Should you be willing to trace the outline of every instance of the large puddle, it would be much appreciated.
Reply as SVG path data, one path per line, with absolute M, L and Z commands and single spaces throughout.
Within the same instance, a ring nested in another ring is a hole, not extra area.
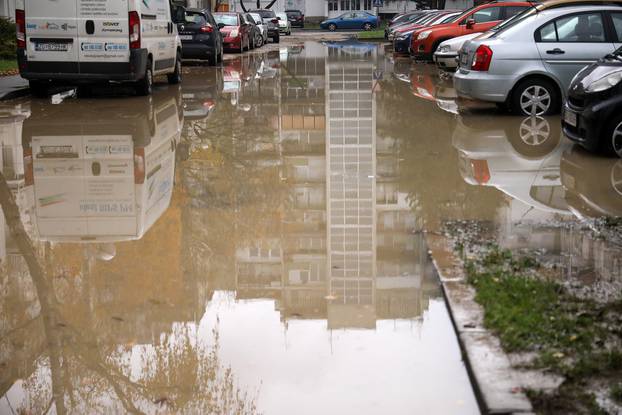
M 151 98 L 97 96 L 86 100 L 60 94 L 49 100 L 25 100 L 0 107 L 3 174 L 20 210 L 0 226 L 1 289 L 0 294 L 0 413 L 186 413 L 347 414 L 478 413 L 478 408 L 425 243 L 424 231 L 438 231 L 448 222 L 464 219 L 492 225 L 499 243 L 512 248 L 537 248 L 548 258 L 565 263 L 561 271 L 592 281 L 620 281 L 622 270 L 620 248 L 568 226 L 595 217 L 622 214 L 622 161 L 595 157 L 574 148 L 561 135 L 558 118 L 518 118 L 501 115 L 488 108 L 460 108 L 451 84 L 431 67 L 389 57 L 376 45 L 348 41 L 304 44 L 262 54 L 242 55 L 226 61 L 223 68 L 188 67 L 181 89 L 160 85 Z M 31 242 L 11 232 L 19 217 Z

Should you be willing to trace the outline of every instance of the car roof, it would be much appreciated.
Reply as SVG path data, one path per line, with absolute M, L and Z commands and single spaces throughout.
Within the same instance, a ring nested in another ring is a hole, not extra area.
M 544 0 L 535 4 L 536 9 L 541 10 L 557 7 L 571 6 L 588 5 L 600 5 L 604 6 L 609 5 L 622 5 L 622 0 Z

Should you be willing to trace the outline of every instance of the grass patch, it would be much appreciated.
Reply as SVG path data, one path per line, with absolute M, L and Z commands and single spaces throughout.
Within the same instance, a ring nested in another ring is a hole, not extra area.
M 0 59 L 0 73 L 17 70 L 17 61 L 15 60 L 6 60 Z
M 581 398 L 582 406 L 590 413 L 599 413 L 597 404 L 590 394 L 578 396 L 576 391 L 590 378 L 604 377 L 617 381 L 622 381 L 622 351 L 619 347 L 622 341 L 622 330 L 619 325 L 622 303 L 616 302 L 603 305 L 577 298 L 569 294 L 557 283 L 538 276 L 538 263 L 531 257 L 516 258 L 508 251 L 492 246 L 479 260 L 467 262 L 466 267 L 468 282 L 476 288 L 476 301 L 482 305 L 485 313 L 484 324 L 498 336 L 504 349 L 509 352 L 535 352 L 537 357 L 529 366 L 544 370 L 549 370 L 564 376 L 567 380 L 554 396 L 544 397 L 536 394 L 531 397 L 539 413 L 556 413 L 572 400 Z
M 376 29 L 378 30 L 364 31 L 358 34 L 358 38 L 361 39 L 384 39 L 384 29 Z

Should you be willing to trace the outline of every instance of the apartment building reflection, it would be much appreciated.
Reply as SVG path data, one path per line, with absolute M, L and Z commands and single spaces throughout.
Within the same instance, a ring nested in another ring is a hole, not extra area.
M 279 132 L 283 180 L 291 186 L 291 199 L 280 215 L 262 219 L 269 222 L 272 232 L 236 248 L 236 286 L 238 298 L 274 298 L 284 321 L 291 319 L 327 319 L 327 328 L 374 328 L 377 319 L 418 318 L 427 307 L 429 296 L 439 295 L 431 267 L 427 266 L 426 250 L 415 217 L 397 183 L 399 172 L 398 143 L 394 139 L 376 137 L 376 114 L 373 79 L 375 50 L 367 45 L 359 49 L 349 41 L 343 51 L 333 43 L 330 48 L 306 49 L 300 54 L 281 57 L 281 103 Z M 351 56 L 359 51 L 366 61 L 353 62 Z

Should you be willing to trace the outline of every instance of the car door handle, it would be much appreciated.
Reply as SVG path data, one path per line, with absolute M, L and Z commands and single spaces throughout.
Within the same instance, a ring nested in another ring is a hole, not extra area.
M 565 51 L 560 49 L 561 48 L 556 48 L 552 50 L 547 50 L 546 53 L 549 54 L 556 55 L 565 54 Z

